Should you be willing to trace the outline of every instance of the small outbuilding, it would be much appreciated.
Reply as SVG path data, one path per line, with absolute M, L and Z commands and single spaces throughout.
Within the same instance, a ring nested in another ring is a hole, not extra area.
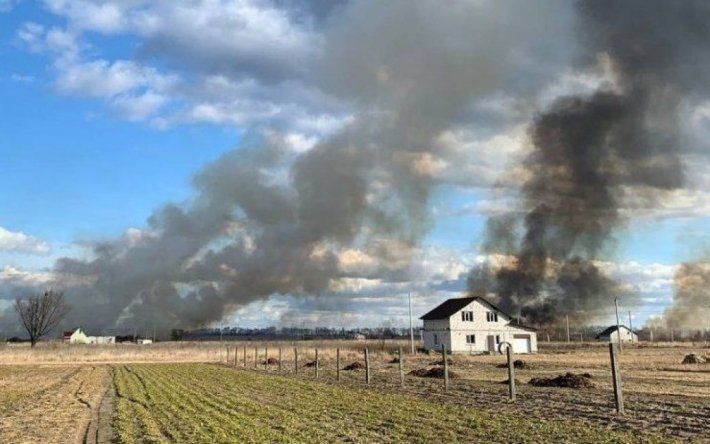
M 62 340 L 63 342 L 73 344 L 89 344 L 89 339 L 83 331 L 79 328 L 72 331 L 66 331 L 63 333 Z
M 622 343 L 634 343 L 638 342 L 638 338 L 637 334 L 624 325 L 620 325 L 618 330 L 616 324 L 607 328 L 597 335 L 596 339 L 600 341 L 613 342 L 618 342 L 620 337 Z M 620 330 L 620 336 L 618 332 Z
M 441 350 L 443 345 L 453 353 L 469 353 L 498 352 L 498 343 L 505 342 L 512 344 L 514 353 L 537 353 L 536 329 L 518 324 L 513 322 L 513 317 L 507 314 L 486 300 L 480 297 L 450 298 L 420 318 L 424 321 L 422 333 L 424 346 L 427 350 Z

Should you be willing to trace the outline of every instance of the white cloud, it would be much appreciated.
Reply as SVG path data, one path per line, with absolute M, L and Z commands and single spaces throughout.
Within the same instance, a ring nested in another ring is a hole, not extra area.
M 48 272 L 36 272 L 23 270 L 10 266 L 5 266 L 0 272 L 0 284 L 3 284 L 15 286 L 25 286 L 32 287 L 47 283 L 53 279 L 53 275 Z
M 51 250 L 50 245 L 46 242 L 37 238 L 28 235 L 22 232 L 14 232 L 1 227 L 0 228 L 0 251 L 33 254 L 46 254 Z

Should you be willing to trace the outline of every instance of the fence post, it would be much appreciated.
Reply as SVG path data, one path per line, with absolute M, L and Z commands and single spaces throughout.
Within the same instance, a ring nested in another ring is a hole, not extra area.
M 400 380 L 401 386 L 404 386 L 404 379 L 403 360 L 402 347 L 398 347 L 398 360 L 399 368 Z
M 245 343 L 243 346 L 243 367 L 246 368 L 247 366 L 247 348 Z
M 370 367 L 369 352 L 368 348 L 365 348 L 365 356 L 366 376 L 366 383 L 370 385 L 371 378 L 370 371 Z
M 238 364 L 238 346 L 235 346 L 234 359 L 234 367 L 236 368 Z
M 442 342 L 442 353 L 444 368 L 444 383 L 445 391 L 448 391 L 449 387 L 449 380 L 448 363 L 448 359 L 445 346 Z
M 230 349 L 227 345 L 226 350 L 226 362 L 228 366 L 230 359 Z
M 265 347 L 265 354 L 264 369 L 267 370 L 268 370 L 268 347 Z
M 318 348 L 315 348 L 315 378 L 317 379 L 319 375 L 319 357 Z
M 297 347 L 294 347 L 294 374 L 297 374 L 298 372 L 298 351 Z
M 282 370 L 282 349 L 283 348 L 279 347 L 278 352 L 278 370 L 280 374 Z
M 336 380 L 339 381 L 340 381 L 340 347 L 336 348 Z
M 624 412 L 623 393 L 622 395 L 621 377 L 619 369 L 618 359 L 615 348 L 613 343 L 609 343 L 610 354 L 612 375 L 616 410 L 618 414 L 623 414 Z
M 516 400 L 515 373 L 514 367 L 513 350 L 512 345 L 509 344 L 506 351 L 507 353 L 508 368 L 509 388 L 509 398 L 512 403 Z
M 258 347 L 255 346 L 254 349 L 254 369 L 257 369 L 258 367 Z

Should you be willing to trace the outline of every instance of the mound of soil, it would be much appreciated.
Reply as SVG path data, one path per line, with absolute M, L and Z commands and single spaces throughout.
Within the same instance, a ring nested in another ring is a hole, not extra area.
M 350 371 L 365 369 L 365 365 L 360 362 L 356 361 L 344 367 L 343 370 Z
M 441 360 L 432 362 L 431 365 L 437 365 L 442 366 L 444 365 L 444 361 L 442 358 Z M 450 366 L 454 365 L 454 361 L 450 358 L 447 358 L 447 362 L 449 366 Z
M 498 382 L 501 384 L 509 385 L 509 379 L 507 379 L 503 381 Z M 519 385 L 522 383 L 516 378 L 514 378 L 515 385 Z
M 513 365 L 515 369 L 524 369 L 531 368 L 529 367 L 531 366 L 524 361 L 519 359 L 513 361 Z M 507 362 L 502 364 L 497 365 L 497 368 L 507 368 L 508 366 Z
M 528 384 L 540 387 L 554 387 L 577 388 L 593 388 L 594 384 L 590 381 L 591 375 L 587 373 L 583 374 L 576 374 L 570 372 L 553 378 L 532 378 Z
M 694 353 L 690 353 L 683 358 L 682 364 L 701 364 L 706 362 L 705 358 L 699 355 Z
M 437 378 L 444 379 L 444 369 L 441 367 L 433 367 L 428 369 L 424 368 L 420 369 L 416 369 L 409 372 L 409 375 L 420 377 Z M 455 379 L 459 377 L 459 375 L 452 371 L 448 372 L 450 379 Z
M 391 361 L 387 362 L 390 364 L 397 364 L 399 363 L 399 359 L 398 357 L 394 357 Z
M 306 367 L 315 367 L 316 365 L 316 361 L 311 361 L 306 363 L 303 365 Z
M 279 363 L 278 359 L 270 357 L 266 361 L 262 361 L 262 365 L 278 365 Z

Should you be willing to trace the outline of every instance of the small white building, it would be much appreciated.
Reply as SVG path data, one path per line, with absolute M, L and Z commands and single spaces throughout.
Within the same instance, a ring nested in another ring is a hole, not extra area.
M 423 329 L 422 333 L 424 346 L 427 350 L 441 350 L 443 344 L 449 352 L 458 353 L 465 353 L 498 352 L 498 343 L 503 342 L 508 342 L 512 344 L 514 353 L 537 353 L 537 344 L 536 329 L 512 323 L 513 318 L 482 298 L 478 297 L 466 297 L 447 300 L 420 318 L 423 322 Z
M 88 344 L 89 340 L 85 333 L 79 328 L 72 331 L 66 331 L 63 333 L 62 340 L 64 342 L 72 344 Z
M 115 336 L 88 336 L 87 338 L 90 344 L 115 344 L 116 340 Z
M 152 339 L 147 339 L 147 338 L 145 339 L 137 339 L 136 342 L 137 344 L 142 345 L 152 344 L 153 343 Z
M 617 326 L 614 325 L 609 327 L 597 335 L 595 339 L 602 341 L 617 343 L 619 339 L 618 331 L 620 329 L 620 338 L 622 343 L 638 343 L 638 338 L 637 334 L 624 325 L 620 325 L 618 330 L 617 330 Z

